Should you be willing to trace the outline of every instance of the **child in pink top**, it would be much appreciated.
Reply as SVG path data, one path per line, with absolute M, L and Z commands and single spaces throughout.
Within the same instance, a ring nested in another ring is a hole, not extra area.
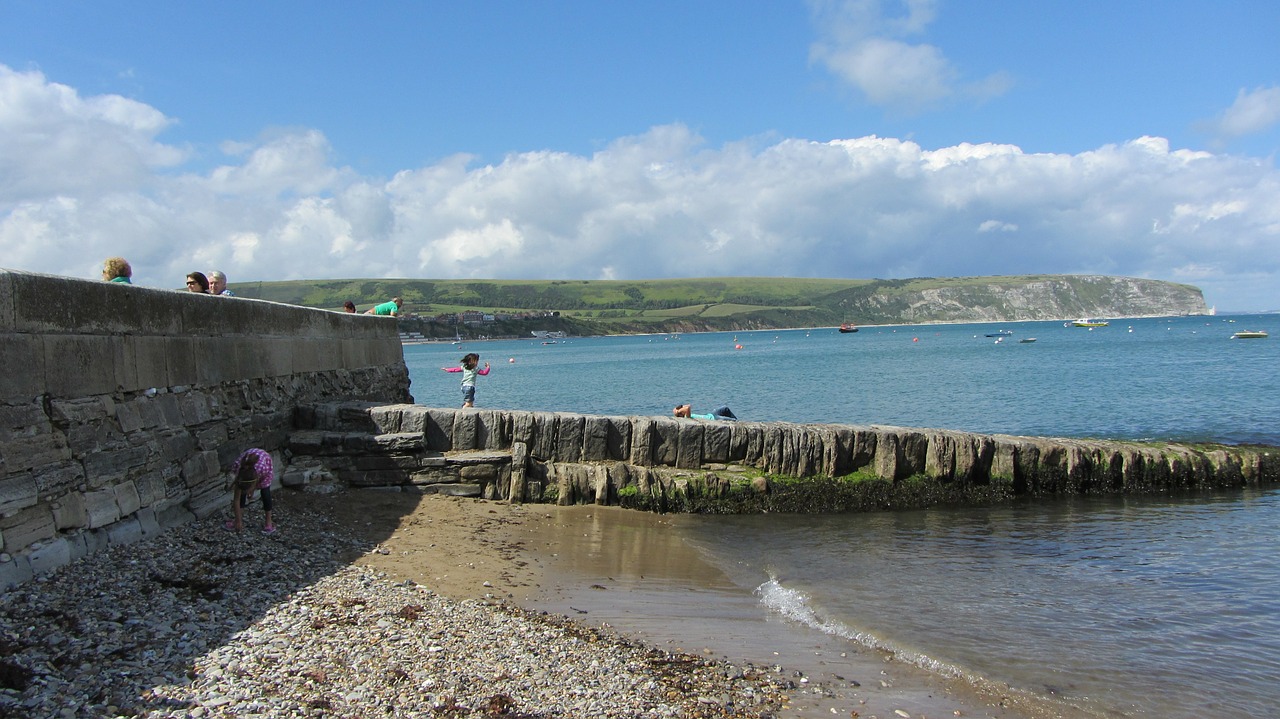
M 235 461 L 231 469 L 233 492 L 234 520 L 228 520 L 224 525 L 227 530 L 240 531 L 243 527 L 242 514 L 255 490 L 261 492 L 265 520 L 262 533 L 270 535 L 277 531 L 272 519 L 272 508 L 271 487 L 274 476 L 272 459 L 269 453 L 260 448 L 250 448 L 242 453 Z

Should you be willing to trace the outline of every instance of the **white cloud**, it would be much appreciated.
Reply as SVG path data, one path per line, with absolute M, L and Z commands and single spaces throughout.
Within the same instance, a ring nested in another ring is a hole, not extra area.
M 1003 232 L 1016 232 L 1019 227 L 1015 224 L 994 220 L 985 220 L 978 227 L 978 232 L 983 233 L 998 231 Z
M 820 35 L 810 48 L 810 58 L 862 93 L 871 104 L 897 112 L 915 114 L 934 108 L 953 98 L 964 97 L 982 101 L 1006 93 L 1012 84 L 1011 75 L 1002 72 L 971 82 L 964 81 L 961 73 L 938 46 L 908 41 L 908 37 L 923 33 L 936 14 L 934 0 L 905 0 L 905 15 L 886 17 L 883 0 L 812 0 L 814 23 Z
M 35 143 L 104 144 L 83 157 L 81 185 L 58 180 L 67 168 L 43 162 L 53 149 L 28 146 L 0 157 L 2 176 L 29 178 L 0 188 L 0 266 L 93 278 L 103 257 L 119 254 L 131 259 L 139 284 L 178 288 L 186 271 L 222 269 L 233 281 L 363 277 L 629 279 L 730 275 L 884 277 L 1089 272 L 1171 279 L 1199 284 L 1220 309 L 1280 309 L 1280 174 L 1267 160 L 1171 148 L 1164 138 L 1144 137 L 1075 154 L 1030 154 L 1008 144 L 962 144 L 930 150 L 905 140 L 872 136 L 826 141 L 787 139 L 765 146 L 745 142 L 710 148 L 686 127 L 674 124 L 616 140 L 591 156 L 549 152 L 514 153 L 497 164 L 479 166 L 462 154 L 378 180 L 333 165 L 326 139 L 313 129 L 279 133 L 239 148 L 223 166 L 201 174 L 138 160 L 127 184 L 102 165 L 138 149 L 157 125 L 84 122 L 84 107 L 102 105 L 40 79 L 35 88 L 0 84 L 0 109 L 6 128 L 41 121 L 47 130 Z M 72 97 L 71 103 L 22 106 L 11 95 Z M 142 105 L 124 114 L 153 120 L 161 114 Z
M 1229 140 L 1262 132 L 1269 129 L 1280 122 L 1280 87 L 1261 87 L 1249 92 L 1242 89 L 1238 92 L 1235 102 L 1214 120 L 1205 124 L 1206 129 L 1220 140 Z
M 186 158 L 187 151 L 157 142 L 156 137 L 172 123 L 162 113 L 144 104 L 115 95 L 82 98 L 72 87 L 50 82 L 39 72 L 18 72 L 0 64 L 0 210 L 11 210 L 18 201 L 63 193 L 80 195 L 135 187 L 149 180 L 153 170 L 177 165 Z

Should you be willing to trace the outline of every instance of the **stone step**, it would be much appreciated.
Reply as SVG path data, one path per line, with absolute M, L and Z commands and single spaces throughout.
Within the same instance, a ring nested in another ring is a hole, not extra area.
M 428 451 L 425 437 L 420 433 L 405 433 L 373 434 L 357 431 L 310 430 L 294 430 L 289 436 L 289 449 L 296 455 L 320 456 L 376 454 L 413 454 L 430 453 L 436 455 L 441 453 Z

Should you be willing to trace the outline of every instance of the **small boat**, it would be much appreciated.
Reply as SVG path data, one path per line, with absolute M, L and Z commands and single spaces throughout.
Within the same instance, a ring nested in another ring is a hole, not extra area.
M 1002 337 L 1014 335 L 1013 331 L 1007 330 L 1000 330 L 995 332 L 986 334 L 985 337 Z
M 1265 331 L 1241 331 L 1233 334 L 1232 339 L 1266 338 L 1270 335 Z
M 859 331 L 859 328 L 851 324 L 847 323 L 842 323 L 838 329 L 839 333 L 855 333 Z
M 1029 337 L 1031 338 L 1024 338 L 1019 340 L 1019 343 L 1033 343 L 1037 341 L 1037 339 L 1033 337 Z
M 1103 320 L 1084 318 L 1073 321 L 1072 325 L 1076 327 L 1087 327 L 1091 328 L 1096 327 L 1105 327 L 1109 325 L 1109 322 Z

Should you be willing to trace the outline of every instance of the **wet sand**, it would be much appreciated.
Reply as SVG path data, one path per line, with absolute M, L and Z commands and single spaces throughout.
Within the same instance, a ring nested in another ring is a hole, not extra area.
M 680 523 L 698 518 L 657 515 L 609 507 L 526 505 L 378 490 L 300 496 L 331 513 L 377 547 L 371 552 L 348 558 L 399 579 L 410 579 L 453 599 L 502 598 L 527 608 L 563 615 L 587 627 L 606 626 L 659 648 L 785 669 L 797 685 L 784 716 L 901 717 L 989 717 L 993 719 L 1075 719 L 1086 715 L 1001 686 L 945 678 L 877 652 L 764 613 L 749 587 L 739 586 L 681 539 Z

